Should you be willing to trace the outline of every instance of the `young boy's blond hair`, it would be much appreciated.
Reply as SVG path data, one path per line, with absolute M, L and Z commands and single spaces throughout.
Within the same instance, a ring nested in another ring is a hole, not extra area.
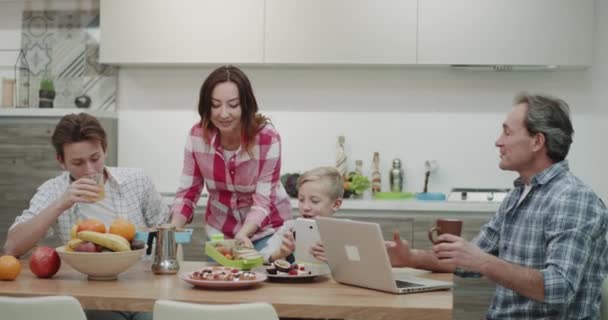
M 344 182 L 343 178 L 337 170 L 336 168 L 327 166 L 328 167 L 318 167 L 307 171 L 302 174 L 298 179 L 297 185 L 298 189 L 305 183 L 311 181 L 319 181 L 323 182 L 326 188 L 327 194 L 332 201 L 342 198 L 344 193 Z

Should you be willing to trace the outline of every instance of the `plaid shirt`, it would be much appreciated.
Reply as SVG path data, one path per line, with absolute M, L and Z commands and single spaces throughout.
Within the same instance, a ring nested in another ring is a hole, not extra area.
M 527 298 L 507 288 L 498 285 L 491 305 L 487 315 L 487 319 L 598 319 L 599 315 L 602 283 L 608 271 L 608 247 L 606 239 L 608 228 L 608 213 L 604 204 L 593 191 L 570 172 L 566 160 L 553 165 L 531 179 L 531 191 L 518 206 L 518 201 L 524 188 L 521 179 L 515 180 L 515 187 L 503 202 L 497 213 L 482 229 L 477 238 L 473 242 L 483 250 L 509 262 L 538 270 L 543 276 L 545 301 L 541 302 Z
M 202 191 L 205 181 L 209 195 L 204 221 L 210 226 L 220 231 L 229 238 L 233 238 L 245 222 L 255 223 L 259 228 L 251 240 L 256 240 L 271 234 L 287 220 L 291 218 L 292 212 L 288 196 L 280 181 L 281 153 L 281 141 L 278 132 L 270 125 L 266 125 L 256 136 L 250 153 L 240 147 L 229 159 L 225 159 L 220 137 L 216 132 L 212 134 L 210 143 L 206 143 L 200 123 L 196 123 L 192 128 L 186 144 L 183 171 L 174 203 L 171 210 L 173 214 L 182 214 L 191 223 L 194 209 Z
M 169 217 L 169 208 L 162 201 L 162 197 L 156 190 L 151 180 L 147 177 L 142 169 L 134 168 L 117 168 L 105 167 L 109 177 L 106 183 L 106 194 L 113 199 L 113 206 L 116 211 L 115 218 L 125 218 L 139 227 L 153 227 L 167 222 Z M 71 182 L 69 173 L 66 171 L 59 176 L 48 180 L 38 188 L 37 192 L 31 200 L 29 208 L 23 211 L 21 215 L 16 217 L 13 226 L 31 219 L 64 194 Z M 47 236 L 58 235 L 63 242 L 70 240 L 70 234 L 72 226 L 79 218 L 83 218 L 80 213 L 79 203 L 77 203 L 59 216 L 57 220 L 47 232 Z

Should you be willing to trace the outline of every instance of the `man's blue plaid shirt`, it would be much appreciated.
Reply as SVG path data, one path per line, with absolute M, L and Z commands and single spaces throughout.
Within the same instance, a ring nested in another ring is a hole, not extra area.
M 512 263 L 539 270 L 543 276 L 545 302 L 540 302 L 527 298 L 499 284 L 487 315 L 487 319 L 599 319 L 600 296 L 602 282 L 608 271 L 608 245 L 606 239 L 608 228 L 608 211 L 599 197 L 587 186 L 570 172 L 566 160 L 553 165 L 531 179 L 531 190 L 524 200 L 518 205 L 518 201 L 524 189 L 521 179 L 514 180 L 514 188 L 504 200 L 495 216 L 481 229 L 480 233 L 472 242 L 485 251 Z

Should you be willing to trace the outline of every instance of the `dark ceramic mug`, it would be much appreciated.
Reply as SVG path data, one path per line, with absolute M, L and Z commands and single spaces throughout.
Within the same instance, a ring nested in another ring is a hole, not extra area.
M 428 230 L 428 237 L 430 241 L 434 244 L 440 243 L 433 237 L 434 233 L 437 233 L 437 236 L 444 234 L 452 234 L 457 236 L 461 235 L 463 221 L 459 219 L 450 219 L 445 218 L 441 219 L 437 219 L 435 226 L 434 226 Z

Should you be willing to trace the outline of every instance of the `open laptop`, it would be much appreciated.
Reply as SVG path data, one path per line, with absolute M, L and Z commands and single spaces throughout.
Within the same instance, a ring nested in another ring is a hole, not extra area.
M 439 281 L 417 277 L 405 274 L 393 274 L 382 236 L 380 226 L 375 223 L 362 222 L 344 219 L 318 218 L 316 222 L 319 230 L 333 278 L 340 283 L 394 293 L 407 293 L 447 289 L 451 288 L 453 284 L 449 282 Z

